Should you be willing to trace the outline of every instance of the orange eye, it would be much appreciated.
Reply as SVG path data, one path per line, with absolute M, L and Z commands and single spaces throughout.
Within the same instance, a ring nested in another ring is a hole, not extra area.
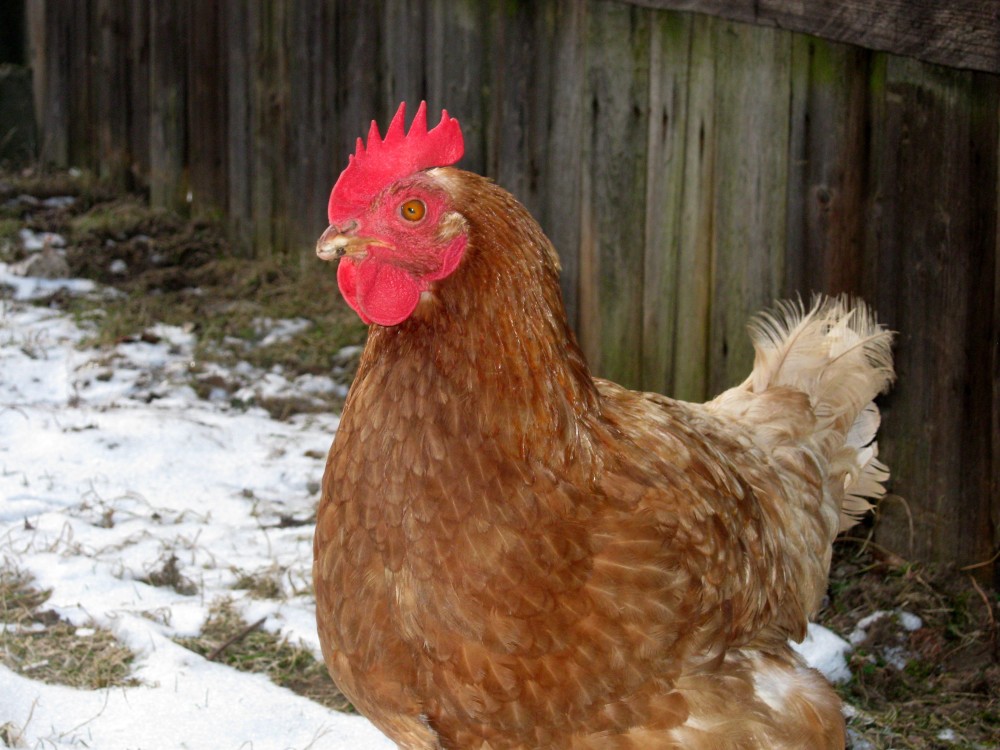
M 424 203 L 418 199 L 411 199 L 402 204 L 400 208 L 400 212 L 403 218 L 409 221 L 414 222 L 420 221 L 425 215 L 426 211 L 426 207 Z

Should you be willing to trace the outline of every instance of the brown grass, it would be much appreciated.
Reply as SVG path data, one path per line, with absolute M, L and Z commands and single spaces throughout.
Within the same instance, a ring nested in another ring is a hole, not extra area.
M 846 637 L 861 619 L 877 611 L 905 611 L 921 617 L 922 628 L 906 631 L 895 617 L 887 617 L 867 629 L 867 638 L 854 649 L 850 662 L 853 679 L 840 689 L 844 700 L 860 711 L 848 721 L 858 748 L 924 750 L 943 748 L 997 748 L 1000 735 L 1000 667 L 997 620 L 1000 604 L 996 592 L 988 592 L 967 573 L 948 567 L 911 564 L 864 543 L 838 542 L 832 571 L 829 603 L 820 616 L 821 623 Z M 892 662 L 899 658 L 905 662 L 902 669 Z
M 231 599 L 222 599 L 213 603 L 199 636 L 176 639 L 181 645 L 206 657 L 225 646 L 214 660 L 243 671 L 264 673 L 275 683 L 328 707 L 340 711 L 354 711 L 350 704 L 333 683 L 324 664 L 315 659 L 310 650 L 262 629 L 248 629 L 248 624 L 237 611 Z
M 130 674 L 134 655 L 132 651 L 118 642 L 111 632 L 92 623 L 82 628 L 74 626 L 50 609 L 43 608 L 51 593 L 34 587 L 31 577 L 10 565 L 4 564 L 0 569 L 0 642 L 0 661 L 13 670 L 27 677 L 47 683 L 94 689 L 139 684 Z

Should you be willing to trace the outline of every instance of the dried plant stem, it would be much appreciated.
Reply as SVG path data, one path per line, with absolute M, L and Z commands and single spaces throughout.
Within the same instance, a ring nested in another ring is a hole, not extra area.
M 250 633 L 259 628 L 263 625 L 267 618 L 266 616 L 261 618 L 227 640 L 219 646 L 211 651 L 205 658 L 209 661 L 215 661 L 229 647 L 247 637 Z

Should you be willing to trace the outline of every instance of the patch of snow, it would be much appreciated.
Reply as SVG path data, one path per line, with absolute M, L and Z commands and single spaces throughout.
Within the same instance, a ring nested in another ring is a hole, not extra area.
M 73 294 L 83 295 L 95 292 L 96 286 L 93 281 L 82 279 L 49 279 L 18 275 L 9 264 L 0 263 L 0 287 L 8 287 L 13 290 L 12 297 L 15 301 L 28 301 L 48 297 L 57 292 L 64 290 Z
M 902 610 L 897 610 L 896 613 L 900 623 L 906 630 L 912 632 L 918 630 L 923 627 L 922 621 L 920 617 L 912 613 Z
M 868 637 L 868 630 L 874 624 L 886 618 L 890 618 L 900 626 L 904 632 L 912 632 L 922 627 L 922 622 L 919 617 L 904 610 L 878 610 L 860 620 L 848 638 L 852 646 L 857 646 L 865 642 Z M 911 657 L 910 653 L 904 646 L 905 640 L 900 632 L 899 644 L 878 644 L 877 652 L 883 661 L 899 671 L 904 670 Z
M 28 252 L 37 252 L 43 250 L 46 246 L 53 247 L 65 247 L 66 243 L 66 239 L 57 233 L 45 232 L 36 232 L 28 228 L 22 228 L 18 233 L 23 249 Z
M 305 318 L 283 319 L 276 320 L 271 318 L 255 318 L 252 322 L 255 332 L 260 338 L 258 345 L 264 347 L 290 340 L 296 335 L 312 327 L 313 323 Z
M 86 332 L 59 312 L 18 302 L 39 293 L 39 280 L 13 279 L 0 265 L 0 283 L 15 287 L 16 300 L 0 302 L 0 558 L 32 574 L 38 586 L 53 591 L 46 605 L 78 628 L 78 636 L 105 627 L 138 653 L 133 675 L 142 682 L 135 687 L 85 691 L 41 683 L 0 666 L 0 716 L 24 747 L 112 749 L 132 747 L 389 749 L 395 747 L 364 718 L 337 713 L 271 683 L 267 678 L 212 663 L 174 643 L 173 638 L 198 633 L 213 601 L 228 596 L 249 621 L 266 616 L 265 629 L 305 645 L 320 659 L 311 588 L 312 528 L 281 523 L 285 518 L 308 519 L 313 513 L 325 455 L 338 422 L 336 415 L 307 415 L 277 423 L 262 410 L 234 411 L 225 403 L 199 399 L 188 384 L 195 340 L 190 328 L 155 325 L 143 337 L 103 350 L 79 348 Z M 255 600 L 233 586 L 241 572 L 278 571 L 287 599 Z M 149 577 L 172 558 L 194 594 L 148 583 Z M 93 290 L 90 282 L 67 281 L 65 288 Z M 324 385 L 306 380 L 303 393 Z M 297 385 L 285 379 L 282 386 L 292 393 Z M 244 377 L 260 374 L 247 365 Z
M 72 196 L 53 196 L 43 200 L 42 205 L 47 208 L 60 208 L 72 206 L 76 203 L 76 197 Z
M 915 631 L 922 627 L 922 621 L 918 616 L 903 610 L 878 610 L 860 620 L 848 638 L 852 645 L 857 645 L 863 642 L 867 637 L 867 630 L 876 622 L 886 617 L 895 617 L 902 627 L 908 631 Z
M 801 643 L 791 643 L 792 648 L 801 655 L 809 666 L 818 670 L 832 683 L 845 683 L 851 679 L 851 673 L 848 667 L 846 656 L 851 651 L 851 644 L 825 627 L 810 622 L 806 637 Z

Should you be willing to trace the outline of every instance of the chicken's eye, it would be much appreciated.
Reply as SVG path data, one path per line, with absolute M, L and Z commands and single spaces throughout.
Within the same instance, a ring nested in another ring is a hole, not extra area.
M 403 218 L 409 221 L 414 222 L 420 221 L 424 216 L 426 212 L 426 207 L 424 203 L 418 199 L 411 199 L 402 204 L 400 208 L 400 212 Z

